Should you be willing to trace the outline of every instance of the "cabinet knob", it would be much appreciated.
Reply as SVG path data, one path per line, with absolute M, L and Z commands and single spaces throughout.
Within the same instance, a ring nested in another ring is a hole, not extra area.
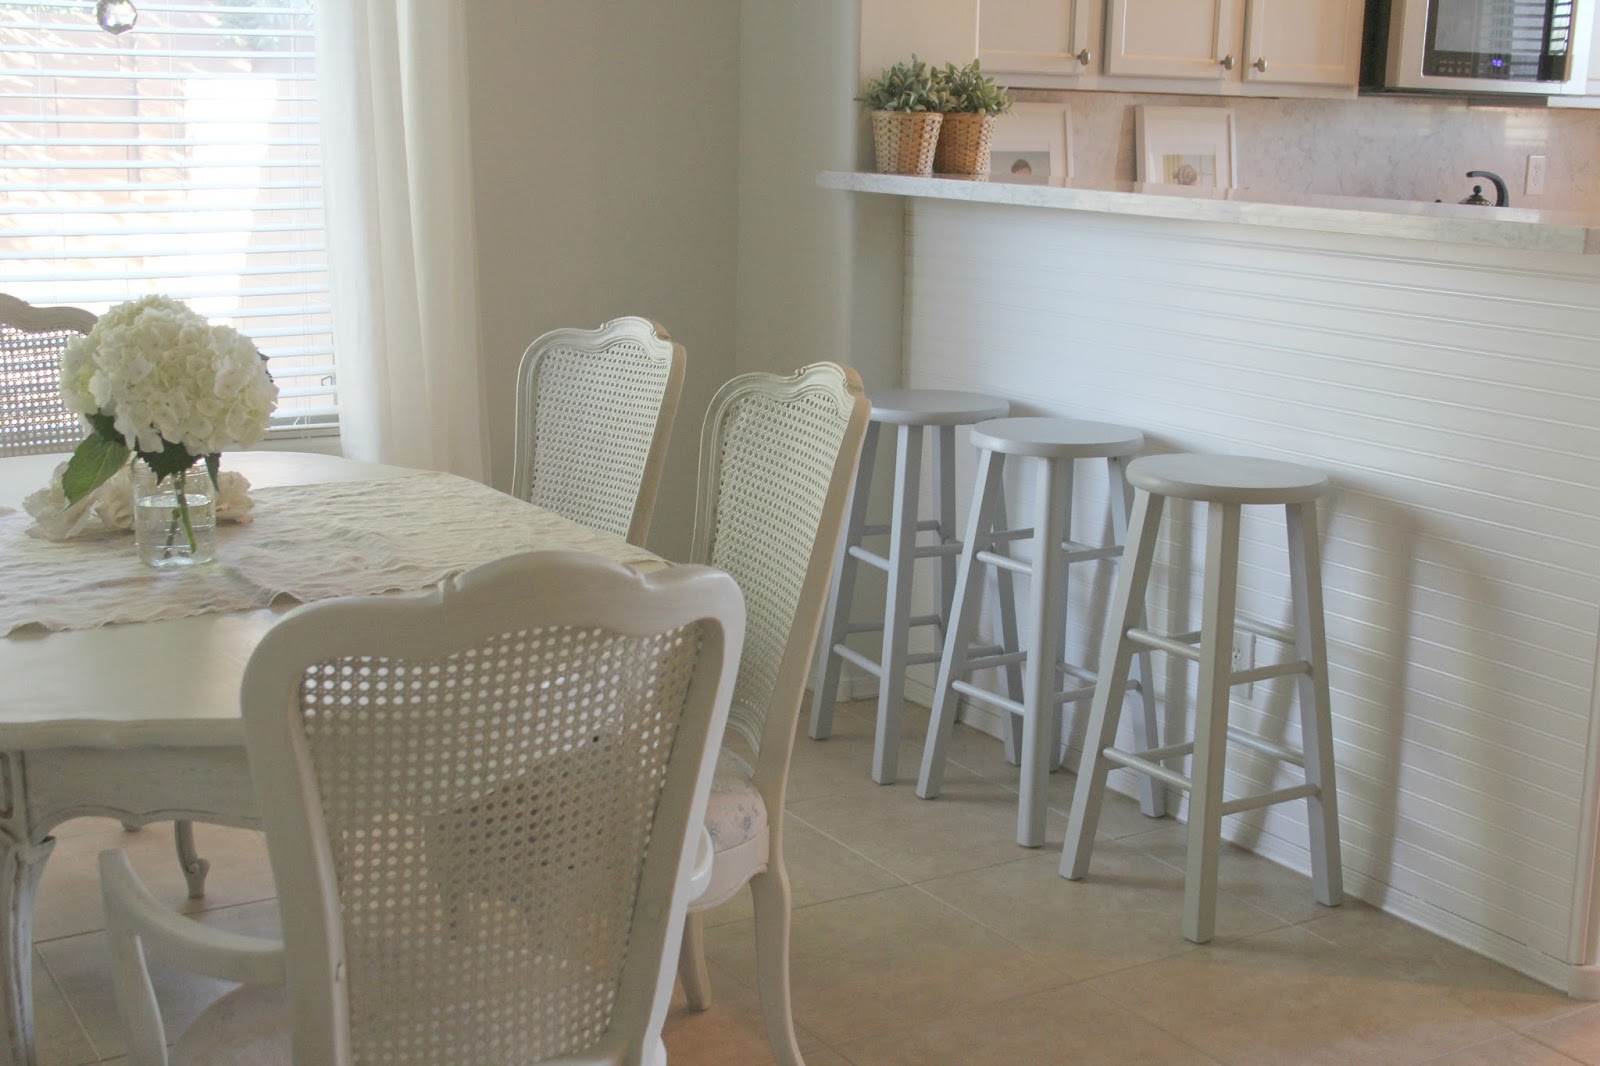
M 1093 58 L 1092 52 L 1087 48 L 1083 48 L 1075 57 L 1081 65 L 1087 67 L 1091 62 Z
M 1268 68 L 1268 62 L 1264 56 L 1258 58 L 1252 65 L 1254 69 L 1261 73 L 1265 73 Z
M 1228 54 L 1220 60 L 1220 66 L 1225 70 L 1230 71 L 1234 69 L 1235 65 L 1235 58 L 1232 54 Z

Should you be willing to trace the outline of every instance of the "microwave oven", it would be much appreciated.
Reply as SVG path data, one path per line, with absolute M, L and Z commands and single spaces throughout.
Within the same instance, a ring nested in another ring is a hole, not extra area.
M 1588 21 L 1587 0 L 1367 0 L 1362 80 L 1364 89 L 1381 91 L 1559 95 L 1585 92 L 1589 32 L 1575 23 L 1576 14 Z

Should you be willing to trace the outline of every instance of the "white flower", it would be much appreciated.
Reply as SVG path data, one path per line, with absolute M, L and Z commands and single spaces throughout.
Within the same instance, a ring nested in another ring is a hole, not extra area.
M 228 326 L 213 326 L 180 302 L 158 295 L 118 304 L 101 317 L 88 334 L 71 342 L 62 360 L 61 398 L 68 408 L 83 414 L 108 414 L 130 447 L 157 454 L 168 444 L 181 446 L 197 457 L 253 444 L 264 435 L 277 400 L 277 390 L 251 341 Z
M 36 520 L 29 531 L 32 535 L 51 540 L 63 540 L 81 535 L 94 519 L 94 509 L 99 491 L 91 492 L 69 506 L 61 481 L 67 465 L 64 461 L 55 467 L 49 485 L 23 499 L 23 509 Z
M 220 471 L 216 491 L 216 512 L 218 520 L 243 524 L 252 521 L 251 511 L 255 503 L 248 494 L 250 483 L 245 476 L 236 471 Z
M 126 531 L 134 527 L 134 509 L 131 464 L 126 464 L 102 484 L 69 507 L 63 486 L 63 478 L 67 465 L 64 461 L 54 469 L 49 485 L 25 498 L 23 508 L 36 520 L 29 532 L 35 536 L 51 540 L 65 540 L 95 532 L 101 528 Z M 251 521 L 254 502 L 249 495 L 250 482 L 243 474 L 221 470 L 215 496 L 217 521 L 243 524 Z
M 131 464 L 126 464 L 96 491 L 97 500 L 96 511 L 101 521 L 106 527 L 116 530 L 131 530 L 134 523 L 134 511 Z

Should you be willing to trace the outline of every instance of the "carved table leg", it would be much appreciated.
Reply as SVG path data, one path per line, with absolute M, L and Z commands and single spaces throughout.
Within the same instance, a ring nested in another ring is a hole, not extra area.
M 34 900 L 43 866 L 54 847 L 53 837 L 32 845 L 0 834 L 0 959 L 5 960 L 0 983 L 0 1008 L 6 1011 L 5 1045 L 0 1048 L 0 1057 L 11 1066 L 31 1066 L 35 1063 L 33 1038 L 32 923 Z
M 175 841 L 179 863 L 185 877 L 189 899 L 199 899 L 204 897 L 206 879 L 210 866 L 210 862 L 197 854 L 192 821 L 181 819 L 174 822 Z

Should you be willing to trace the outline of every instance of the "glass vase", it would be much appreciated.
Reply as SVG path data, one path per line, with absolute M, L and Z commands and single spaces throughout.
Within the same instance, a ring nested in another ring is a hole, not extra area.
M 208 562 L 214 558 L 216 543 L 216 510 L 215 491 L 204 461 L 198 461 L 178 473 L 160 480 L 144 461 L 135 459 L 132 468 L 135 538 L 140 560 L 155 568 L 180 568 Z

